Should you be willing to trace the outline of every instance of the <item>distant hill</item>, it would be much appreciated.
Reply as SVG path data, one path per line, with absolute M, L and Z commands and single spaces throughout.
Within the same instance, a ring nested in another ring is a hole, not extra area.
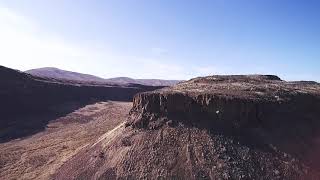
M 127 77 L 118 77 L 107 79 L 87 74 L 83 74 L 81 73 L 63 70 L 57 68 L 51 67 L 46 67 L 44 68 L 32 69 L 24 72 L 35 76 L 49 78 L 65 80 L 77 81 L 90 82 L 109 83 L 116 84 L 138 84 L 152 86 L 172 86 L 182 81 L 178 80 L 172 80 L 150 79 L 135 79 Z
M 46 67 L 44 68 L 32 69 L 25 72 L 35 76 L 42 77 L 58 79 L 70 80 L 79 81 L 92 81 L 101 82 L 105 81 L 104 79 L 96 76 L 74 72 L 62 70 L 57 68 L 50 67 Z
M 180 80 L 170 80 L 152 79 L 136 79 L 125 77 L 118 77 L 114 78 L 106 79 L 108 82 L 113 83 L 120 83 L 135 84 L 139 84 L 153 86 L 172 86 L 182 81 Z

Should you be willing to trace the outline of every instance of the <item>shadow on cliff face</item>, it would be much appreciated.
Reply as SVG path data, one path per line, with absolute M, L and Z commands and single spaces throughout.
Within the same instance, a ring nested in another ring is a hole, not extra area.
M 197 128 L 208 131 L 214 137 L 226 137 L 247 147 L 272 154 L 282 152 L 302 160 L 308 164 L 314 164 L 313 167 L 320 167 L 319 161 L 315 160 L 316 154 L 320 151 L 310 151 L 316 147 L 320 148 L 320 144 L 316 142 L 320 136 L 320 113 L 318 109 L 320 106 L 320 98 L 306 94 L 297 94 L 286 101 L 258 101 L 247 99 L 230 98 L 211 96 L 197 96 L 193 97 L 179 93 L 162 95 L 157 93 L 151 94 L 146 93 L 137 96 L 136 106 L 131 111 L 132 120 L 129 119 L 128 125 L 132 124 L 133 127 L 149 129 L 158 129 L 167 124 L 174 127 L 179 126 L 190 128 Z M 314 157 L 310 159 L 305 157 Z
M 191 107 L 183 107 L 184 111 L 167 111 L 167 117 L 175 122 L 174 124 L 182 123 L 185 127 L 195 127 L 208 130 L 213 136 L 220 135 L 229 137 L 251 148 L 254 148 L 268 152 L 273 152 L 279 150 L 294 156 L 298 157 L 307 153 L 309 147 L 311 148 L 314 143 L 316 137 L 320 137 L 320 120 L 319 122 L 320 113 L 318 109 L 320 106 L 320 99 L 306 94 L 302 94 L 292 97 L 288 102 L 263 102 L 257 101 L 255 102 L 233 99 L 221 101 L 219 99 L 217 104 L 203 104 L 202 98 L 197 99 L 186 97 L 185 102 Z

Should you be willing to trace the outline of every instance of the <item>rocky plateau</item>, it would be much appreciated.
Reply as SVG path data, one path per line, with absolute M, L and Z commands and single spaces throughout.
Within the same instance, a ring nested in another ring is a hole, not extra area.
M 126 121 L 103 135 L 93 144 L 83 149 L 64 164 L 52 178 L 57 179 L 198 179 L 320 179 L 320 173 L 320 110 L 320 85 L 315 82 L 304 81 L 296 82 L 283 81 L 279 77 L 271 75 L 235 75 L 231 76 L 212 76 L 196 78 L 180 83 L 175 86 L 138 94 L 134 96 L 132 108 Z

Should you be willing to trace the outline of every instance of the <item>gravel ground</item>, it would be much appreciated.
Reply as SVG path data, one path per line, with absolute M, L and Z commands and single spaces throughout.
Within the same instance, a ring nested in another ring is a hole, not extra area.
M 18 139 L 3 143 L 0 144 L 0 179 L 4 179 L 8 180 L 13 179 L 51 179 L 51 175 L 70 158 L 79 152 L 83 148 L 92 144 L 102 135 L 115 127 L 125 120 L 129 111 L 132 106 L 132 103 L 124 102 L 111 102 L 101 102 L 89 105 L 75 111 L 63 117 L 54 120 L 49 123 L 45 130 L 36 134 L 22 139 Z

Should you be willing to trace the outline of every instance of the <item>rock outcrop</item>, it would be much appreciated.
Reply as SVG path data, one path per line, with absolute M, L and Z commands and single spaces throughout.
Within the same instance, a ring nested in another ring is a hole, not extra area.
M 291 125 L 303 123 L 307 121 L 318 120 L 320 113 L 317 109 L 320 107 L 319 84 L 281 81 L 277 76 L 253 76 L 215 76 L 193 79 L 187 82 L 178 84 L 177 86 L 152 92 L 140 93 L 134 97 L 134 105 L 130 113 L 132 118 L 128 123 L 134 127 L 151 129 L 158 128 L 153 125 L 161 125 L 161 123 L 153 123 L 163 118 L 174 120 L 174 123 L 182 122 L 194 126 L 203 126 L 207 128 L 222 126 L 224 130 L 229 129 L 233 131 L 251 127 L 271 128 L 275 126 L 284 125 Z
M 102 137 L 92 146 L 84 150 L 64 165 L 56 178 L 59 179 L 68 172 L 72 172 L 69 178 L 85 177 L 89 179 L 109 178 L 114 179 L 155 179 L 159 178 L 170 179 L 319 179 L 320 175 L 319 155 L 320 151 L 320 84 L 313 82 L 285 82 L 276 76 L 266 75 L 239 76 L 212 76 L 192 79 L 172 87 L 138 94 L 134 98 L 133 105 L 126 123 Z M 74 168 L 75 164 L 80 164 L 88 162 L 86 166 L 79 168 Z

